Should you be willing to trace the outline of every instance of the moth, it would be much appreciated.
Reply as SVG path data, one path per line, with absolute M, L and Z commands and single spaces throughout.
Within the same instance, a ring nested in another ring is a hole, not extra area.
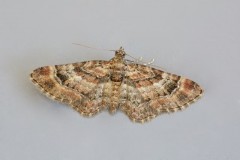
M 106 109 L 111 113 L 115 112 L 119 109 L 125 113 L 132 121 L 142 123 L 148 121 L 161 114 L 174 112 L 185 108 L 200 98 L 203 93 L 203 89 L 195 82 L 186 78 L 154 68 L 148 65 L 130 62 L 125 59 L 126 53 L 122 47 L 120 49 L 115 51 L 115 56 L 108 61 L 100 60 L 96 60 L 60 65 L 46 66 L 35 69 L 30 75 L 31 80 L 44 94 L 50 98 L 67 104 L 84 116 L 88 117 L 93 116 Z

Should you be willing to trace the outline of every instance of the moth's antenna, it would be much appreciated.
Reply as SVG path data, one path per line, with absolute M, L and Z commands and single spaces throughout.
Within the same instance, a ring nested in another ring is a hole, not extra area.
M 144 58 L 142 57 L 136 58 L 128 54 L 125 54 L 128 56 L 132 58 L 137 62 L 140 62 L 144 64 L 142 65 L 151 65 L 154 61 L 154 59 L 152 59 L 152 60 L 148 62 L 144 62 L 142 59 Z
M 142 61 L 142 57 L 138 58 L 136 58 L 126 53 L 126 55 L 137 61 Z
M 111 51 L 115 51 L 117 50 L 112 50 L 99 48 L 89 46 L 82 44 L 77 43 L 73 43 L 71 44 L 78 45 L 79 45 L 83 47 L 97 50 Z

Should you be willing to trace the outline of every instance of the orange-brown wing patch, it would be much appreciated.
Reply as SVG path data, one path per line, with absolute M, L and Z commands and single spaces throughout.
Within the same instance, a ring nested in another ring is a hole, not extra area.
M 109 72 L 108 67 L 106 61 L 87 61 L 89 62 L 76 63 L 63 65 L 49 66 L 39 68 L 35 70 L 31 73 L 31 79 L 33 83 L 37 85 L 44 94 L 53 99 L 68 104 L 83 115 L 87 116 L 91 116 L 96 114 L 105 107 L 102 104 L 102 99 L 103 91 L 105 83 L 108 79 Z

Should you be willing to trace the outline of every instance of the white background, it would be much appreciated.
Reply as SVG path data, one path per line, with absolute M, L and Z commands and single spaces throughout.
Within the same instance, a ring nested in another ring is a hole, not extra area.
M 107 160 L 147 160 L 235 160 L 240 159 L 240 92 L 240 0 L 234 0 L 105 0 L 0 0 L 0 132 L 0 160 L 77 160 L 81 159 L 92 160 L 98 159 Z M 62 64 L 95 59 L 109 60 L 115 53 L 93 50 L 70 44 L 74 42 L 85 44 L 100 48 L 117 49 L 121 46 L 125 47 L 126 52 L 135 57 L 143 56 L 145 62 L 155 58 L 155 64 L 170 72 L 185 76 L 199 83 L 206 90 L 203 98 L 184 111 L 155 118 L 152 122 L 141 125 L 133 123 L 123 113 L 119 112 L 112 116 L 105 111 L 93 118 L 84 118 L 69 107 L 52 101 L 42 95 L 32 84 L 28 78 L 29 73 L 36 68 L 47 65 Z

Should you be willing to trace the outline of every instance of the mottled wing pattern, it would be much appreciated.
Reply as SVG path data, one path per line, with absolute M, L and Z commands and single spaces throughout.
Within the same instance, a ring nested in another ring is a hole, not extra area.
M 190 80 L 177 75 L 164 72 L 160 70 L 143 65 L 139 64 L 129 64 L 128 63 L 124 81 L 122 85 L 122 98 L 123 100 L 120 105 L 123 112 L 127 114 L 131 120 L 138 122 L 143 122 L 148 121 L 153 118 L 162 113 L 173 112 L 183 109 L 196 100 L 200 97 L 203 91 L 198 84 Z
M 91 116 L 96 114 L 103 109 L 104 105 L 104 101 L 107 101 L 107 95 L 104 95 L 103 92 L 109 85 L 109 61 L 86 61 L 88 62 L 72 63 L 73 64 L 59 65 L 42 67 L 35 70 L 31 73 L 31 78 L 34 83 L 41 89 L 44 94 L 53 99 L 70 105 L 76 110 L 80 113 L 85 116 Z

